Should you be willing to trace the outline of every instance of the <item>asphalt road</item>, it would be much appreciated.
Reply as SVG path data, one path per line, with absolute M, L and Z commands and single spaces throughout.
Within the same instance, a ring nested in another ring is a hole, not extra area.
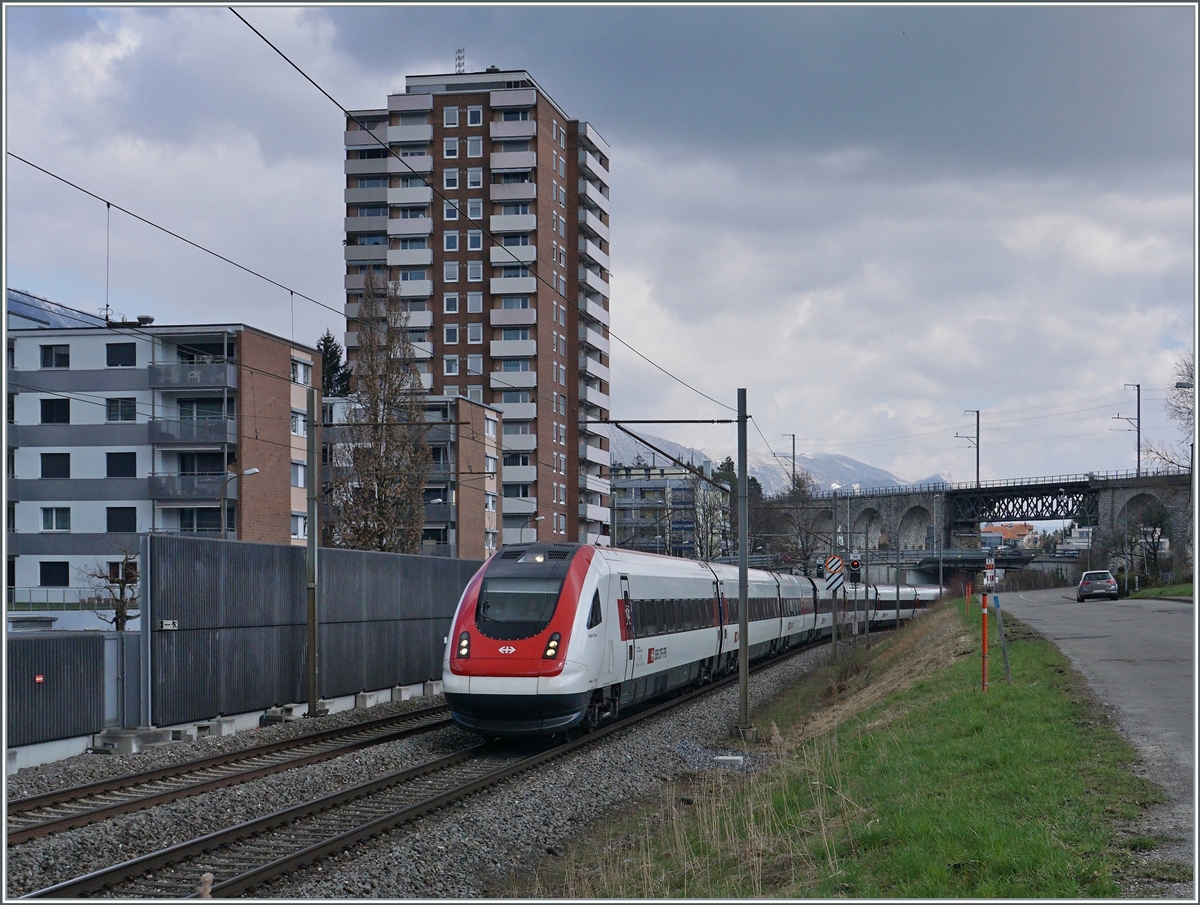
M 1155 600 L 1120 600 L 1094 599 L 1077 603 L 1073 588 L 1001 594 L 1002 611 L 1011 614 L 1055 642 L 1087 680 L 1096 697 L 1107 704 L 1126 738 L 1140 750 L 1149 777 L 1163 787 L 1173 800 L 1173 813 L 1162 816 L 1183 838 L 1180 854 L 1194 851 L 1195 695 L 1195 609 L 1192 603 Z M 992 681 L 997 681 L 998 657 L 992 668 Z

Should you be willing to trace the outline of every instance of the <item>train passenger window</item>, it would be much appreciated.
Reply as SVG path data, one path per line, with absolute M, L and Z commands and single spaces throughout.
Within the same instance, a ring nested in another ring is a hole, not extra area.
M 591 629 L 598 625 L 602 622 L 602 610 L 599 592 L 597 589 L 594 595 L 587 623 L 587 628 Z
M 682 600 L 678 602 L 681 616 L 680 630 L 684 631 L 689 631 L 693 629 L 694 625 L 694 611 L 691 600 Z
M 657 624 L 655 616 L 654 600 L 646 600 L 642 601 L 643 617 L 643 634 L 650 635 L 657 633 Z

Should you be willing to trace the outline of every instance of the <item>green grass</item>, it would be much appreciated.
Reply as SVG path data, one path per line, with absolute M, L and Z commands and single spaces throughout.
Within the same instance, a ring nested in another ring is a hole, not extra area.
M 1180 584 L 1164 587 L 1148 588 L 1130 593 L 1130 597 L 1143 599 L 1169 597 L 1194 597 L 1193 583 Z
M 702 775 L 687 786 L 670 788 L 660 805 L 609 823 L 569 851 L 567 858 L 517 881 L 508 892 L 517 895 L 588 897 L 1111 897 L 1121 891 L 1113 875 L 1131 852 L 1156 844 L 1142 837 L 1117 845 L 1116 828 L 1160 797 L 1157 789 L 1129 772 L 1134 755 L 1087 696 L 1082 681 L 1055 647 L 1013 620 L 1006 620 L 1013 684 L 1004 683 L 998 633 L 992 623 L 990 691 L 980 691 L 979 609 L 964 618 L 962 600 L 939 609 L 895 637 L 832 663 L 754 716 L 759 727 L 778 726 L 775 744 L 761 742 L 757 750 L 778 752 L 776 765 L 747 778 L 718 773 Z

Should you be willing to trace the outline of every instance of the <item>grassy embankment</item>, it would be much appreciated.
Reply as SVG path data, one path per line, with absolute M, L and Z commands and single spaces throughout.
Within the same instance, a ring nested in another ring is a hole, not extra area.
M 1181 584 L 1164 587 L 1147 588 L 1131 593 L 1130 597 L 1136 599 L 1148 599 L 1168 597 L 1194 597 L 1194 584 L 1190 582 L 1185 584 Z
M 1008 619 L 1008 646 L 1014 682 L 1006 685 L 994 619 L 990 635 L 991 691 L 980 692 L 979 609 L 966 618 L 961 597 L 868 649 L 861 643 L 756 714 L 754 722 L 772 736 L 753 750 L 775 754 L 774 764 L 748 777 L 714 771 L 668 789 L 662 802 L 604 820 L 564 855 L 512 880 L 510 895 L 557 897 L 1109 897 L 1120 892 L 1115 876 L 1129 863 L 1129 851 L 1155 847 L 1155 839 L 1120 839 L 1116 826 L 1159 798 L 1157 789 L 1128 772 L 1135 755 L 1088 697 L 1081 678 L 1054 646 Z

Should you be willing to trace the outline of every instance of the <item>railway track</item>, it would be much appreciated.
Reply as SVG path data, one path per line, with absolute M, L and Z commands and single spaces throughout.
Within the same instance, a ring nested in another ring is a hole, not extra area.
M 481 742 L 425 763 L 83 876 L 30 893 L 23 898 L 63 898 L 100 894 L 123 898 L 148 897 L 163 898 L 195 896 L 206 873 L 213 876 L 206 892 L 215 897 L 234 897 L 475 793 L 661 713 L 737 681 L 736 674 L 629 715 L 615 723 L 557 744 L 548 741 L 516 743 Z M 777 658 L 755 665 L 752 670 L 782 662 Z M 792 651 L 797 654 L 810 648 L 808 644 Z
M 452 722 L 447 705 L 440 705 L 301 736 L 296 738 L 194 760 L 146 772 L 131 774 L 7 802 L 7 842 L 10 846 L 119 815 L 337 757 L 353 751 L 450 726 Z

